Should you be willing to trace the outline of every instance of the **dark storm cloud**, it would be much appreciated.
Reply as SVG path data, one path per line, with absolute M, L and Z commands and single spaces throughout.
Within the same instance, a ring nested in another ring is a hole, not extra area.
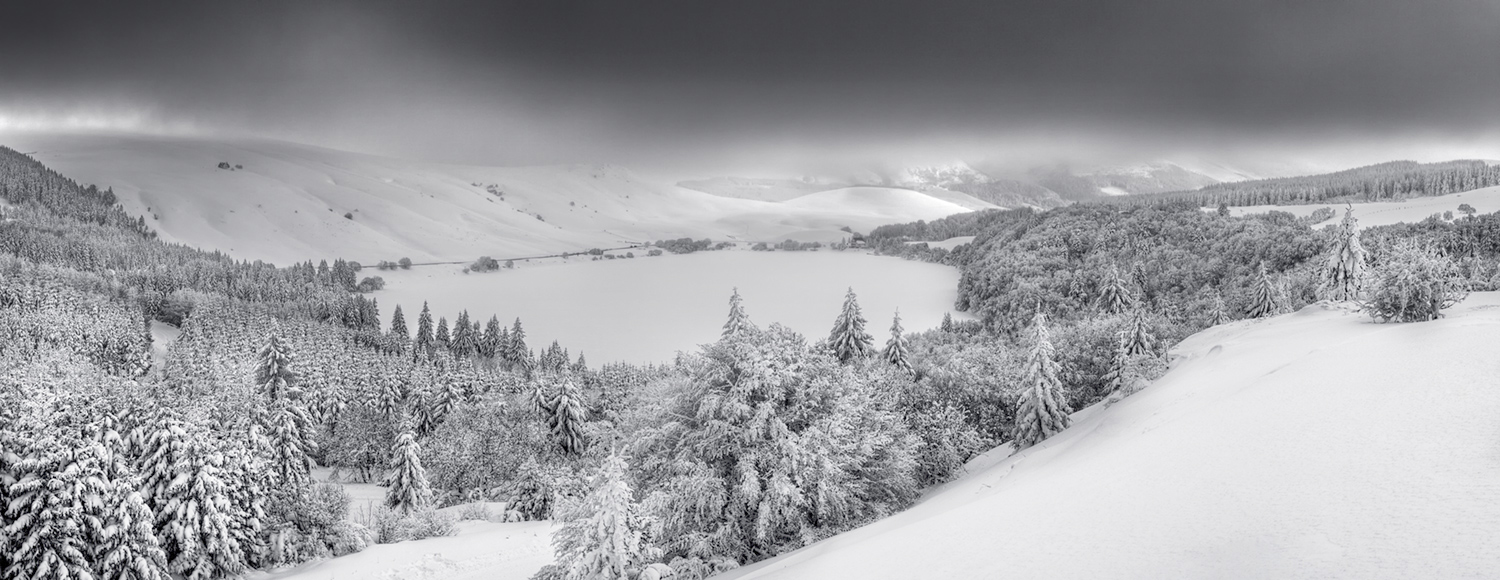
M 43 115 L 72 107 L 231 131 L 250 131 L 358 149 L 483 162 L 622 161 L 889 148 L 938 143 L 974 147 L 987 141 L 1108 135 L 1119 141 L 1167 144 L 1404 135 L 1484 137 L 1500 126 L 1500 4 L 1492 1 L 1147 1 L 835 2 L 360 2 L 26 3 L 8 7 L 0 24 L 0 113 Z

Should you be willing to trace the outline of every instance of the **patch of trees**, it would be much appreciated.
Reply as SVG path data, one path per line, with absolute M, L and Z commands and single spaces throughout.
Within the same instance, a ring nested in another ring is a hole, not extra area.
M 1427 164 L 1405 161 L 1390 162 L 1319 175 L 1221 183 L 1207 186 L 1197 190 L 1123 196 L 1102 199 L 1099 203 L 1138 206 L 1181 201 L 1200 207 L 1310 204 L 1351 201 L 1379 201 L 1427 196 L 1437 196 L 1500 185 L 1500 167 L 1476 159 Z

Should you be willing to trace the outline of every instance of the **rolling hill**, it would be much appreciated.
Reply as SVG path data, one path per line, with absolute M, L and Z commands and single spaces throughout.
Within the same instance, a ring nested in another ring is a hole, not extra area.
M 795 204 L 717 196 L 641 177 L 624 168 L 586 166 L 482 167 L 406 161 L 269 140 L 146 137 L 140 136 L 14 133 L 0 135 L 0 144 L 26 153 L 78 181 L 113 189 L 129 213 L 142 216 L 165 240 L 224 251 L 236 257 L 282 263 L 343 257 L 366 263 L 408 257 L 415 261 L 471 260 L 483 254 L 503 258 L 626 245 L 649 240 L 684 237 L 724 239 L 835 241 L 847 235 L 840 227 L 863 231 L 888 223 L 934 218 L 988 206 L 976 201 L 965 206 L 921 195 L 865 189 L 858 195 L 837 195 L 838 203 L 810 201 Z

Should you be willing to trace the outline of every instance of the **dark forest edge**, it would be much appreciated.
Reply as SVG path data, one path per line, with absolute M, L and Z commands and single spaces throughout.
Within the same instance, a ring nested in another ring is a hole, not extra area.
M 400 309 L 383 329 L 377 303 L 358 294 L 352 262 L 277 267 L 159 241 L 143 221 L 126 215 L 110 192 L 78 185 L 14 150 L 0 149 L 0 404 L 0 506 L 5 506 L 0 564 L 6 578 L 65 568 L 81 577 L 218 578 L 357 551 L 371 544 L 449 533 L 453 516 L 435 509 L 460 505 L 483 518 L 485 501 L 506 501 L 506 520 L 557 519 L 557 560 L 540 578 L 572 578 L 600 572 L 635 578 L 670 567 L 678 578 L 697 578 L 774 556 L 902 510 L 926 488 L 958 476 L 966 460 L 1009 441 L 1022 448 L 1067 427 L 1067 411 L 1126 397 L 1165 372 L 1167 351 L 1182 338 L 1219 323 L 1291 312 L 1317 300 L 1359 300 L 1377 319 L 1427 320 L 1471 290 L 1493 290 L 1500 284 L 1500 213 L 1355 230 L 1352 220 L 1318 230 L 1284 212 L 1238 217 L 1203 211 L 1194 203 L 1086 204 L 1045 211 L 993 211 L 876 229 L 869 242 L 881 252 L 913 240 L 975 235 L 970 245 L 919 255 L 961 268 L 958 306 L 978 319 L 907 334 L 895 318 L 884 348 L 878 348 L 852 290 L 827 339 L 810 340 L 775 324 L 756 326 L 736 293 L 720 340 L 660 365 L 589 364 L 555 344 L 534 352 L 521 325 L 462 313 L 454 323 L 419 312 L 412 330 Z M 312 466 L 331 467 L 345 479 L 386 484 L 387 506 L 356 523 L 344 517 L 349 499 L 337 485 L 312 481 Z M 182 328 L 163 365 L 150 364 L 151 323 L 167 322 Z M 1413 287 L 1432 301 L 1410 304 Z

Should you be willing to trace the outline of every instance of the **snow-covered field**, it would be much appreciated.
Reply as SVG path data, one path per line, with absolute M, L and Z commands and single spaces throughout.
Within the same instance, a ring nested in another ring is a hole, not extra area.
M 406 257 L 416 260 L 472 260 L 482 255 L 505 258 L 618 246 L 631 242 L 684 237 L 768 241 L 836 241 L 847 236 L 840 226 L 863 232 L 888 223 L 934 219 L 990 205 L 970 197 L 958 204 L 909 190 L 873 187 L 820 192 L 785 202 L 726 198 L 674 185 L 669 179 L 646 178 L 621 167 L 567 166 L 502 168 L 414 162 L 267 140 L 201 139 L 112 135 L 17 133 L 0 133 L 0 144 L 28 153 L 51 168 L 78 181 L 113 188 L 128 212 L 145 217 L 164 239 L 279 264 L 341 257 L 367 264 Z M 242 169 L 218 169 L 220 161 Z
M 724 576 L 729 579 L 1240 578 L 1494 578 L 1500 566 L 1500 391 L 1494 345 L 1500 342 L 1500 293 L 1475 294 L 1439 322 L 1376 325 L 1365 316 L 1320 304 L 1269 320 L 1236 322 L 1204 331 L 1179 345 L 1174 369 L 1154 385 L 1110 408 L 1083 410 L 1068 431 L 953 484 L 907 512 Z
M 729 250 L 649 257 L 639 250 L 635 259 L 592 261 L 586 256 L 571 258 L 568 263 L 539 264 L 481 274 L 463 274 L 458 267 L 419 267 L 406 271 L 366 272 L 384 277 L 387 289 L 368 295 L 377 299 L 387 323 L 397 303 L 412 328 L 424 300 L 431 304 L 434 320 L 443 315 L 451 323 L 464 308 L 483 323 L 494 313 L 506 324 L 521 316 L 530 344 L 539 350 L 556 339 L 575 356 L 582 350 L 592 365 L 621 360 L 639 363 L 671 361 L 676 352 L 718 339 L 727 314 L 729 295 L 737 286 L 752 320 L 761 327 L 776 321 L 815 340 L 827 336 L 849 287 L 856 291 L 873 336 L 883 345 L 892 316 L 899 307 L 907 331 L 936 327 L 955 302 L 959 271 L 947 266 L 851 252 L 762 252 Z
M 1455 216 L 1463 217 L 1458 208 L 1462 203 L 1474 207 L 1478 213 L 1489 213 L 1500 211 L 1500 186 L 1466 192 L 1434 197 L 1420 197 L 1398 202 L 1358 203 L 1350 204 L 1361 228 L 1365 227 L 1418 222 L 1436 214 L 1452 211 Z M 1344 204 L 1322 204 L 1279 206 L 1250 206 L 1230 208 L 1231 214 L 1237 216 L 1256 213 L 1265 213 L 1273 210 L 1291 213 L 1300 217 L 1310 215 L 1319 208 L 1330 207 L 1338 211 L 1336 217 L 1317 225 L 1333 224 L 1342 218 Z
M 358 553 L 270 573 L 255 573 L 250 580 L 524 580 L 553 560 L 550 538 L 551 522 L 502 523 L 479 521 L 458 522 L 456 535 L 372 546 Z

